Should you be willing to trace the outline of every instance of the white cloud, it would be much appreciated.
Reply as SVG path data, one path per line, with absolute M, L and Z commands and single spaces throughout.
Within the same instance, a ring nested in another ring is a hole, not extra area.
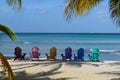
M 37 9 L 37 13 L 40 14 L 47 14 L 49 12 L 43 9 Z
M 1 12 L 10 12 L 12 9 L 9 8 L 11 7 L 1 6 L 0 9 Z
M 44 14 L 48 13 L 48 10 L 54 8 L 61 7 L 65 5 L 60 3 L 56 4 L 54 4 L 50 3 L 52 4 L 47 3 L 41 4 L 43 3 L 39 4 L 30 4 L 32 3 L 23 5 L 22 9 L 25 11 L 31 11 L 31 10 L 35 12 L 36 13 L 37 11 L 37 14 Z
M 27 4 L 23 5 L 23 8 L 26 9 L 36 9 L 40 8 L 44 9 L 53 8 L 64 6 L 64 4 L 51 4 L 48 3 L 44 4 Z
M 100 18 L 102 22 L 107 22 L 109 19 L 109 13 L 107 11 L 103 10 L 98 10 L 100 11 L 96 12 L 96 15 L 99 20 Z
M 98 5 L 101 6 L 99 7 L 106 6 L 106 2 L 104 1 L 103 1 Z

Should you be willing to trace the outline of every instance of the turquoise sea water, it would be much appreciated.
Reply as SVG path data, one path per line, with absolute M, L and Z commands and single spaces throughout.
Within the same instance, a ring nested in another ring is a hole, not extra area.
M 90 50 L 93 48 L 99 48 L 100 50 L 100 59 L 103 60 L 120 60 L 120 34 L 116 33 L 16 33 L 19 39 L 17 41 L 13 42 L 10 40 L 8 36 L 2 33 L 1 32 L 0 46 L 0 51 L 4 53 L 4 55 L 9 56 L 14 56 L 14 48 L 17 46 L 21 47 L 23 51 L 21 52 L 26 53 L 27 53 L 28 58 L 31 52 L 31 48 L 35 46 L 38 46 L 40 50 L 41 56 L 41 57 L 45 57 L 45 53 L 49 53 L 49 49 L 54 46 L 55 47 L 57 48 L 57 53 L 58 51 L 57 57 L 60 58 L 61 58 L 60 54 L 63 53 L 64 53 L 64 49 L 67 47 L 71 47 L 73 50 L 72 54 L 74 54 L 76 53 L 78 48 L 82 48 L 81 47 L 85 49 L 85 58 L 86 60 L 89 58 L 86 56 L 92 52 Z

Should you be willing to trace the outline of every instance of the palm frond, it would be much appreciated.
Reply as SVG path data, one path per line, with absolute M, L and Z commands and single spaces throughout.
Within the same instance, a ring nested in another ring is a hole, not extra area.
M 67 0 L 68 4 L 65 9 L 65 11 L 64 11 L 66 15 L 66 19 L 69 20 L 73 15 L 76 16 L 80 16 L 84 14 L 89 12 L 95 5 L 99 4 L 102 0 Z
M 14 80 L 14 76 L 11 68 L 8 62 L 1 52 L 0 53 L 0 58 L 3 69 L 3 72 L 8 72 L 8 79 L 10 80 Z
M 111 19 L 115 22 L 116 25 L 120 26 L 120 0 L 110 0 L 109 3 L 109 7 L 110 15 Z
M 22 0 L 6 0 L 9 6 L 10 6 L 14 8 L 21 9 L 22 5 Z
M 10 38 L 10 39 L 14 41 L 14 40 L 18 39 L 14 32 L 9 28 L 8 27 L 1 24 L 0 25 L 0 31 L 1 31 L 7 34 Z

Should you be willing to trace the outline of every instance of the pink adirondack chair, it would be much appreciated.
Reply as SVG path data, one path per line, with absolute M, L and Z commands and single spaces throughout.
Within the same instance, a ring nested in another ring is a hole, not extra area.
M 40 53 L 39 52 L 39 48 L 37 47 L 33 47 L 32 49 L 32 53 L 30 55 L 30 60 L 39 60 Z

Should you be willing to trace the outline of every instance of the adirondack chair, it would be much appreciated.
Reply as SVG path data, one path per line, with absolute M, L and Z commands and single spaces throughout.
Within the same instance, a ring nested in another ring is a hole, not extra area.
M 32 49 L 32 53 L 30 55 L 30 60 L 39 60 L 40 53 L 39 52 L 39 48 L 37 47 L 33 47 Z
M 24 60 L 24 58 L 26 54 L 27 53 L 22 53 L 22 49 L 20 47 L 16 47 L 14 50 L 14 56 L 15 54 L 14 62 L 16 59 L 23 60 Z
M 77 50 L 77 55 L 74 54 L 74 61 L 84 61 L 84 57 L 83 59 L 84 55 L 84 50 L 85 49 L 81 48 Z
M 65 49 L 65 55 L 63 54 L 61 54 L 62 58 L 62 60 L 66 61 L 68 58 L 71 62 L 72 58 L 72 51 L 71 47 L 69 47 Z
M 93 50 L 92 48 L 92 55 L 89 54 L 88 57 L 89 57 L 89 61 L 99 61 L 99 49 L 98 48 L 94 48 Z
M 47 60 L 56 60 L 57 51 L 56 47 L 52 47 L 51 49 L 50 47 L 50 57 L 46 52 L 46 56 Z

